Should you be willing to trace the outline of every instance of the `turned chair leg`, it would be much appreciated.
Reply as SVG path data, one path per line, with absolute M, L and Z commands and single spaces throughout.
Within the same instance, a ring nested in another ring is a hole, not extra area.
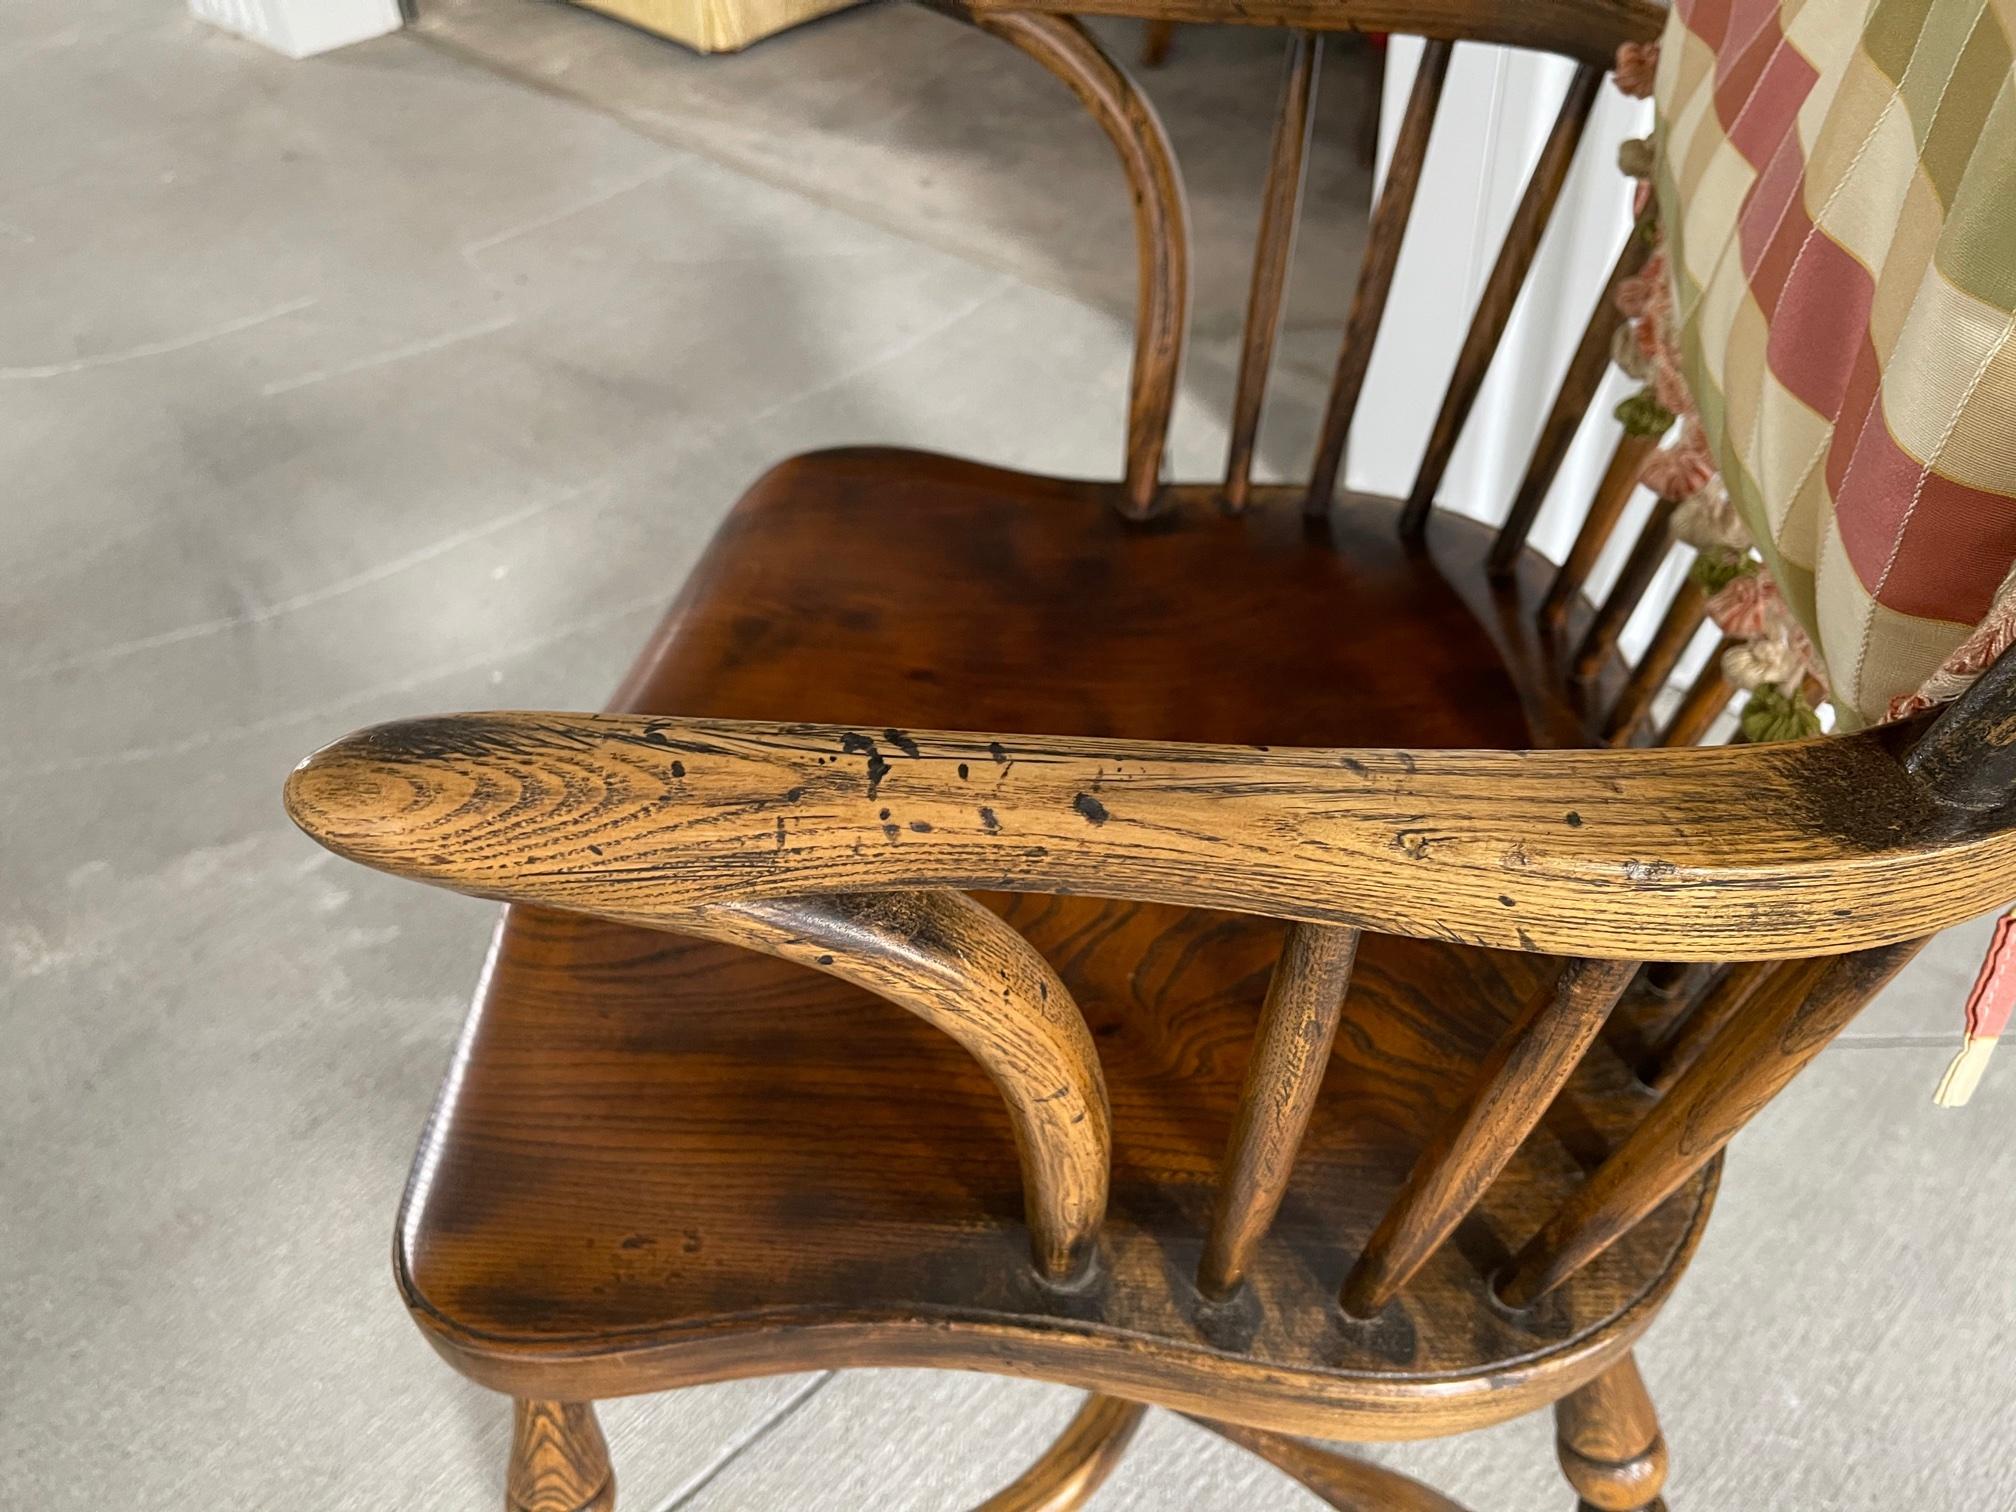
M 614 1512 L 615 1483 L 605 1440 L 590 1404 L 515 1400 L 513 1434 L 506 1488 L 506 1512 Z
M 1627 1355 L 1601 1375 L 1556 1404 L 1557 1448 L 1562 1469 L 1580 1497 L 1578 1512 L 1666 1512 L 1661 1493 L 1667 1476 L 1667 1451 L 1652 1404 L 1632 1355 Z

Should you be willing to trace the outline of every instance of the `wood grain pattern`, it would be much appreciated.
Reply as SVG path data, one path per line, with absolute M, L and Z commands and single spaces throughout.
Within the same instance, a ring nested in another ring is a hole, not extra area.
M 1596 733 L 1627 747 L 1703 615 L 1700 590 L 1684 587 L 1628 677 L 1616 642 L 1669 548 L 1663 500 L 1600 608 L 1581 593 L 1653 441 L 1621 442 L 1567 563 L 1550 575 L 1524 543 L 1607 362 L 1615 313 L 1606 291 L 1588 322 L 1501 532 L 1429 516 L 1619 42 L 1652 38 L 1662 11 L 1644 0 L 975 0 L 945 6 L 1031 55 L 1079 96 L 1118 151 L 1134 202 L 1140 301 L 1121 481 L 1063 481 L 884 449 L 792 458 L 744 496 L 607 714 L 469 714 L 380 725 L 318 752 L 288 782 L 289 813 L 319 841 L 370 866 L 510 904 L 408 1189 L 394 1255 L 404 1298 L 435 1346 L 467 1375 L 516 1396 L 511 1512 L 610 1512 L 615 1487 L 589 1398 L 787 1371 L 877 1365 L 984 1369 L 1070 1382 L 1094 1392 L 1058 1443 L 982 1512 L 1066 1512 L 1095 1494 L 1152 1402 L 1194 1415 L 1341 1508 L 1452 1512 L 1455 1504 L 1406 1478 L 1284 1436 L 1434 1437 L 1557 1403 L 1560 1461 L 1587 1508 L 1658 1509 L 1665 1445 L 1629 1351 L 1687 1268 L 1713 1198 L 1722 1146 L 1887 981 L 1924 935 L 2016 892 L 2016 670 L 1999 670 L 1948 715 L 1846 737 L 1733 749 L 1574 749 Z M 1482 294 L 1408 501 L 1333 496 L 1456 38 L 1551 48 L 1579 64 Z M 1162 127 L 1132 80 L 1066 10 L 1294 25 L 1259 229 L 1223 485 L 1161 480 L 1190 297 L 1183 189 Z M 1309 489 L 1252 483 L 1252 460 L 1283 303 L 1323 31 L 1369 28 L 1429 38 L 1359 278 Z M 1689 744 L 1727 697 L 1711 668 L 1666 733 Z M 1708 962 L 1723 972 L 1677 1031 L 1669 1020 Z M 1634 235 L 1610 283 L 1644 260 Z
M 944 888 L 1063 892 L 1226 909 L 1502 948 L 1613 958 L 1728 961 L 1896 943 L 1974 916 L 2016 893 L 2016 835 L 1996 826 L 1955 826 L 1901 769 L 1890 750 L 1899 730 L 1748 747 L 1549 752 L 1280 750 L 608 715 L 465 714 L 382 725 L 337 742 L 303 762 L 287 783 L 288 812 L 312 837 L 351 860 L 463 892 L 674 929 L 708 906 L 845 891 Z
M 934 1366 L 1011 1372 L 1287 1431 L 1369 1439 L 1433 1436 L 1543 1407 L 1630 1347 L 1684 1270 L 1713 1192 L 1709 1171 L 1541 1308 L 1515 1316 L 1490 1303 L 1490 1277 L 1651 1103 L 1630 1064 L 1599 1041 L 1573 1076 L 1545 1137 L 1527 1140 L 1467 1222 L 1375 1326 L 1344 1323 L 1333 1304 L 1347 1269 L 1418 1154 L 1553 963 L 1426 942 L 1367 937 L 1287 1198 L 1234 1306 L 1206 1300 L 1194 1283 L 1260 1002 L 1285 931 L 1264 919 L 1073 898 L 987 899 L 1063 976 L 1098 1042 L 1113 1113 L 1115 1178 L 1096 1265 L 1079 1288 L 1045 1286 L 1029 1267 L 1020 1164 L 994 1087 L 976 1061 L 929 1024 L 829 974 L 713 942 L 514 907 L 486 971 L 474 1017 L 416 1163 L 398 1243 L 400 1286 L 429 1339 L 461 1370 L 494 1389 L 585 1400 L 743 1376 L 835 1367 Z
M 1555 399 L 1537 435 L 1532 456 L 1502 525 L 1490 558 L 1491 571 L 1501 576 L 1511 571 L 1597 391 L 1610 368 L 1612 339 L 1622 319 L 1615 297 L 1620 284 L 1641 270 L 1651 250 L 1650 226 L 1643 221 L 1632 229 L 1600 294 L 1563 377 Z
M 1055 1444 L 1016 1481 L 980 1505 L 975 1512 L 1072 1512 L 1086 1503 L 1107 1480 L 1129 1446 L 1146 1411 L 1145 1405 L 1096 1394 L 1087 1399 Z
M 1591 1382 L 1563 1398 L 1556 1406 L 1557 1453 L 1564 1472 L 1584 1505 L 1596 1512 L 1658 1512 L 1664 1506 L 1659 1497 L 1667 1478 L 1668 1454 L 1652 1403 L 1634 1359 L 1628 1355 Z
M 1536 995 L 1522 1017 L 1485 1062 L 1457 1113 L 1428 1141 L 1406 1183 L 1346 1281 L 1340 1300 L 1353 1317 L 1372 1318 L 1382 1311 L 1463 1220 L 1548 1109 L 1637 972 L 1637 962 L 1575 960 L 1563 967 L 1558 980 Z
M 1223 1299 L 1242 1284 L 1253 1253 L 1279 1208 L 1318 1090 L 1326 1072 L 1358 944 L 1356 930 L 1294 924 L 1289 929 L 1264 1002 L 1225 1159 L 1198 1285 L 1206 1296 Z
M 1448 41 L 1430 41 L 1424 46 L 1386 171 L 1385 180 L 1369 223 L 1367 238 L 1321 425 L 1305 507 L 1310 514 L 1324 515 L 1333 503 L 1355 415 L 1383 319 L 1421 177 L 1453 50 Z
M 1225 507 L 1237 512 L 1247 508 L 1254 448 L 1278 331 L 1302 193 L 1322 44 L 1319 34 L 1298 31 L 1289 41 L 1282 89 L 1263 187 L 1251 282 L 1231 418 L 1224 490 Z
M 1664 9 L 1652 0 L 1525 0 L 1514 6 L 1491 0 L 964 0 L 964 8 L 977 13 L 1050 11 L 1149 18 L 1178 22 L 1283 25 L 1313 29 L 1404 34 L 1450 41 L 1471 40 L 1555 51 L 1590 65 L 1608 68 L 1621 42 L 1656 40 L 1664 23 Z
M 506 1512 L 614 1512 L 615 1484 L 606 1444 L 591 1404 L 519 1399 L 513 1401 L 513 1427 L 505 1497 Z
M 1423 533 L 1447 467 L 1470 414 L 1531 266 L 1606 74 L 1605 68 L 1586 64 L 1573 75 L 1556 120 L 1536 162 L 1481 295 L 1435 421 L 1401 521 L 1403 532 L 1416 539 Z
M 1520 1252 L 1500 1292 L 1510 1306 L 1526 1306 L 1568 1278 L 1649 1212 L 1708 1160 L 1846 1025 L 1925 943 L 1915 940 L 1833 957 L 1811 978 L 1796 972 L 1774 973 L 1663 1098 L 1629 1138 Z
M 1459 1504 L 1406 1475 L 1336 1451 L 1319 1448 L 1286 1435 L 1205 1418 L 1192 1418 L 1202 1426 L 1283 1470 L 1327 1505 L 1343 1512 L 1465 1512 Z
M 996 8 L 985 4 L 947 7 L 1022 50 L 1066 84 L 1093 116 L 1118 152 L 1131 192 L 1135 218 L 1138 270 L 1137 320 L 1127 426 L 1125 480 L 1118 502 L 1127 516 L 1142 519 L 1155 512 L 1164 450 L 1182 365 L 1190 294 L 1189 239 L 1185 194 L 1176 161 L 1160 120 L 1132 78 L 1071 15 L 1043 14 L 1043 7 Z
M 1110 1113 L 1093 1038 L 1068 990 L 1043 958 L 998 917 L 962 893 L 937 891 L 769 900 L 709 907 L 681 921 L 684 931 L 779 956 L 854 983 L 914 1013 L 962 1045 L 986 1071 L 1007 1105 L 1020 1161 L 1035 1264 L 1044 1276 L 1063 1283 L 1083 1275 L 1106 1207 L 1111 1145 Z

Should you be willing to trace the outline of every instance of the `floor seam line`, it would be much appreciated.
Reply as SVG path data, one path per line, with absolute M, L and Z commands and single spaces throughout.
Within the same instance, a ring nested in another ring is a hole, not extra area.
M 831 197 L 671 127 L 648 128 L 632 114 L 570 92 L 522 68 L 501 61 L 452 36 L 430 29 L 424 20 L 404 33 L 444 54 L 541 95 L 576 106 L 616 123 L 642 140 L 694 158 L 916 246 L 979 269 L 1006 275 L 1020 285 L 1067 301 L 1101 317 L 1132 319 L 1132 303 L 1108 304 L 1060 283 L 1030 277 L 1027 271 L 988 256 L 980 249 L 934 237 L 873 214 L 870 204 Z
M 838 1374 L 835 1369 L 821 1373 L 800 1389 L 775 1411 L 742 1436 L 722 1456 L 690 1482 L 672 1493 L 670 1499 L 660 1504 L 655 1512 L 677 1512 L 688 1505 L 748 1451 L 785 1423 L 828 1386 Z

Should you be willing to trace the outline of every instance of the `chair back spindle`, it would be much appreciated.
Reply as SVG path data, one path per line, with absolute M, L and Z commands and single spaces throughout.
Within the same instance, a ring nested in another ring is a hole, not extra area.
M 1499 1291 L 1509 1306 L 1527 1307 L 1586 1265 L 1712 1159 L 1735 1133 L 1803 1068 L 1922 947 L 1922 939 L 1845 954 L 1827 960 L 1810 982 L 1802 972 L 1776 972 L 1647 1114 L 1643 1122 L 1521 1250 Z
M 1401 519 L 1402 534 L 1418 539 L 1424 532 L 1442 480 L 1530 270 L 1605 77 L 1604 69 L 1584 64 L 1572 77 L 1556 120 L 1541 151 L 1486 282 Z
M 1642 269 L 1652 244 L 1642 221 L 1630 234 L 1579 341 L 1552 406 L 1540 430 L 1529 465 L 1491 549 L 1488 565 L 1494 576 L 1503 577 L 1512 571 L 1543 503 L 1611 363 L 1613 338 L 1622 320 L 1616 302 L 1617 287 Z
M 1352 425 L 1384 314 L 1425 164 L 1427 151 L 1453 53 L 1453 44 L 1436 39 L 1424 47 L 1387 168 L 1385 180 L 1370 221 L 1367 240 L 1325 408 L 1305 503 L 1307 512 L 1320 515 L 1330 509 L 1344 464 Z
M 1322 47 L 1320 34 L 1297 32 L 1288 46 L 1281 99 L 1272 138 L 1255 247 L 1250 291 L 1234 397 L 1223 500 L 1225 507 L 1237 513 L 1247 507 L 1254 448 L 1279 326 L 1303 187 Z
M 1226 1297 L 1241 1284 L 1253 1251 L 1274 1218 L 1329 1059 L 1358 946 L 1359 932 L 1348 927 L 1292 924 L 1262 1006 L 1235 1121 L 1221 1173 L 1216 1208 L 1199 1276 L 1199 1288 L 1209 1297 Z
M 1639 962 L 1576 960 L 1564 966 L 1557 981 L 1535 999 L 1485 1063 L 1456 1114 L 1424 1150 L 1399 1197 L 1391 1207 L 1344 1285 L 1342 1306 L 1361 1319 L 1375 1316 L 1422 1266 L 1475 1205 L 1549 1107 L 1638 970 Z

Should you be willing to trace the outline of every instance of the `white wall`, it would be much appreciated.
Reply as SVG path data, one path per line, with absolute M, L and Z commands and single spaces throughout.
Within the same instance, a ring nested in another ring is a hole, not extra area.
M 1346 480 L 1351 488 L 1406 495 L 1482 286 L 1575 67 L 1566 59 L 1465 43 L 1456 47 L 1389 307 L 1356 421 Z M 1503 516 L 1526 468 L 1534 439 L 1631 222 L 1631 183 L 1616 169 L 1615 143 L 1650 130 L 1650 107 L 1605 85 L 1526 287 L 1440 491 L 1444 506 L 1494 522 Z M 1567 550 L 1620 431 L 1609 410 L 1636 386 L 1613 368 L 1562 466 L 1531 536 L 1532 544 L 1557 561 Z M 1393 39 L 1382 107 L 1382 172 L 1419 63 L 1419 39 Z M 1591 581 L 1600 590 L 1608 585 L 1652 501 L 1640 491 Z M 1649 629 L 1642 614 L 1625 639 L 1634 649 Z M 1675 561 L 1666 582 L 1684 569 Z

